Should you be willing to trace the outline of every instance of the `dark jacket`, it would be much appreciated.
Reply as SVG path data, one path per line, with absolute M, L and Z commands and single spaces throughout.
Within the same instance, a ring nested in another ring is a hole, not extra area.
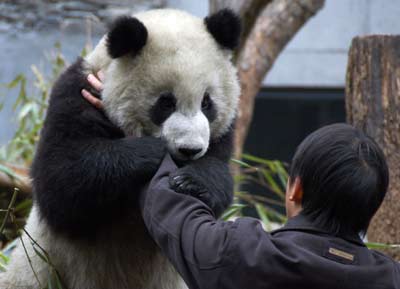
M 301 215 L 291 219 L 283 228 L 269 233 L 264 231 L 258 220 L 250 218 L 240 218 L 233 222 L 217 221 L 204 203 L 192 197 L 169 190 L 168 177 L 177 167 L 168 155 L 164 160 L 158 172 L 141 198 L 141 207 L 145 223 L 151 235 L 181 275 L 190 289 L 239 289 L 303 289 L 357 289 L 396 289 L 400 288 L 400 265 L 387 256 L 367 248 L 357 235 L 351 236 L 335 237 L 315 227 Z

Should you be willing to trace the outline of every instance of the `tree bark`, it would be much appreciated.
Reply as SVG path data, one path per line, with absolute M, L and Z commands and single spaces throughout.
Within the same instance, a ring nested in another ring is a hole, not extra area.
M 262 10 L 253 27 L 242 49 L 239 53 L 237 64 L 239 77 L 242 89 L 238 115 L 236 124 L 235 141 L 235 149 L 234 154 L 236 158 L 240 158 L 247 133 L 253 114 L 255 98 L 262 84 L 263 80 L 279 55 L 287 44 L 305 23 L 323 7 L 325 0 L 274 0 Z
M 371 223 L 368 233 L 368 239 L 371 241 L 391 244 L 400 243 L 400 36 L 376 36 L 356 37 L 353 41 L 350 49 L 347 73 L 346 96 L 346 109 L 348 122 L 363 130 L 377 141 L 382 148 L 386 156 L 390 172 L 390 182 L 388 195 Z M 400 260 L 400 250 L 393 250 L 389 252 L 392 257 Z

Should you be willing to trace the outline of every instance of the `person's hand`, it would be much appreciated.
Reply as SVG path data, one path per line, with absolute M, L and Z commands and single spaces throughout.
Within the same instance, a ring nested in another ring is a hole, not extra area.
M 87 75 L 87 80 L 94 90 L 99 94 L 102 92 L 103 88 L 104 75 L 102 71 L 99 71 L 96 75 L 92 74 Z M 82 96 L 90 103 L 94 106 L 99 109 L 103 109 L 103 105 L 102 101 L 87 90 L 83 89 L 81 92 Z

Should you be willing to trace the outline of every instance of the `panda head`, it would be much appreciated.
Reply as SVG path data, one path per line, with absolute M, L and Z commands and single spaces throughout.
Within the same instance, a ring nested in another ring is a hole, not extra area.
M 203 20 L 181 11 L 165 9 L 148 11 L 131 17 L 123 17 L 116 20 L 109 32 L 103 39 L 88 60 L 93 62 L 103 63 L 106 76 L 102 95 L 106 113 L 115 124 L 122 128 L 126 135 L 149 135 L 162 137 L 167 143 L 170 152 L 175 158 L 183 160 L 197 159 L 205 154 L 210 142 L 222 136 L 230 129 L 236 113 L 240 91 L 235 68 L 231 61 L 232 52 L 238 42 L 240 34 L 240 20 L 230 10 L 223 10 Z

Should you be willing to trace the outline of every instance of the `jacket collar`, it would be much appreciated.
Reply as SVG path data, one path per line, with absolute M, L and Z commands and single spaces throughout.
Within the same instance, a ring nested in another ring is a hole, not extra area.
M 294 217 L 289 219 L 287 223 L 281 228 L 273 231 L 270 233 L 273 234 L 285 231 L 300 231 L 314 233 L 319 234 L 323 234 L 335 237 L 341 238 L 347 241 L 354 243 L 358 245 L 365 246 L 364 242 L 362 240 L 359 235 L 355 233 L 341 234 L 334 235 L 328 231 L 316 226 L 305 216 L 300 213 L 300 214 Z

